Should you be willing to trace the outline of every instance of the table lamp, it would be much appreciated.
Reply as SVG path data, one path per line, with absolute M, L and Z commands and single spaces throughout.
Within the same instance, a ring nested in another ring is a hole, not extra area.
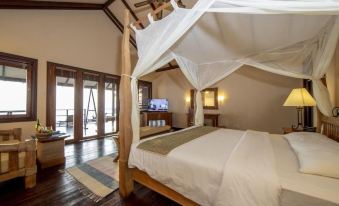
M 315 101 L 308 91 L 304 88 L 297 88 L 293 89 L 285 101 L 283 105 L 284 106 L 292 106 L 297 108 L 298 125 L 295 128 L 292 124 L 292 129 L 299 130 L 303 130 L 303 107 L 306 106 L 316 106 L 316 102 Z

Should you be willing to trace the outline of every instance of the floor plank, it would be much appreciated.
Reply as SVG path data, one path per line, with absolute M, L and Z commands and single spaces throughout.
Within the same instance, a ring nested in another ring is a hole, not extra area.
M 136 183 L 134 189 L 134 194 L 126 200 L 123 200 L 120 196 L 118 191 L 116 191 L 97 203 L 84 196 L 79 190 L 77 181 L 70 175 L 64 171 L 64 169 L 87 161 L 93 159 L 111 154 L 116 153 L 116 147 L 112 138 L 104 138 L 106 139 L 92 140 L 83 142 L 76 144 L 70 144 L 65 146 L 65 151 L 66 161 L 65 165 L 53 167 L 38 171 L 37 180 L 37 186 L 31 189 L 25 190 L 24 187 L 24 178 L 18 178 L 1 183 L 0 184 L 0 206 L 7 206 L 25 205 L 34 206 L 43 205 L 54 206 L 72 205 L 87 206 L 97 205 L 112 206 L 167 206 L 165 205 L 176 206 L 177 204 L 166 198 Z

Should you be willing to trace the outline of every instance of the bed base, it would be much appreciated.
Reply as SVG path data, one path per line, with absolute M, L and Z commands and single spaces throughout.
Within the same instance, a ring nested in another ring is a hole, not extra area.
M 119 170 L 119 190 L 122 197 L 127 198 L 133 191 L 133 180 L 157 192 L 182 205 L 194 206 L 198 204 L 155 180 L 141 170 L 128 168 L 128 159 L 133 137 L 131 125 L 131 112 L 132 105 L 131 89 L 131 82 L 129 77 L 131 74 L 131 59 L 129 42 L 130 36 L 130 31 L 129 27 L 130 23 L 129 17 L 130 15 L 128 10 L 126 9 L 124 13 L 124 28 L 122 44 L 122 74 L 120 82 L 120 89 L 119 93 L 122 94 L 119 99 L 120 103 L 119 128 L 120 128 L 119 135 L 120 147 Z M 322 128 L 322 133 L 334 140 L 339 142 L 339 118 L 329 117 L 323 117 L 319 112 L 318 129 Z
M 134 168 L 130 170 L 132 170 L 132 174 L 133 180 L 141 184 L 158 193 L 182 205 L 189 206 L 197 206 L 200 204 L 198 204 L 166 186 L 163 184 L 152 178 L 146 173 L 136 168 Z

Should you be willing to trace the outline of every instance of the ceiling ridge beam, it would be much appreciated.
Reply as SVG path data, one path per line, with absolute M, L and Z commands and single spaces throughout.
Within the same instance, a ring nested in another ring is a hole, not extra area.
M 18 0 L 10 1 L 6 0 L 4 1 L 0 1 L 0 9 L 34 9 L 55 10 L 102 10 L 104 6 L 104 4 L 87 3 L 65 2 L 42 1 L 26 1 Z
M 170 65 L 172 66 L 163 67 L 156 70 L 156 72 L 160 72 L 176 69 L 178 69 L 180 67 L 177 65 L 174 66 Z
M 104 7 L 107 8 L 113 3 L 116 1 L 114 0 L 108 0 L 104 3 Z

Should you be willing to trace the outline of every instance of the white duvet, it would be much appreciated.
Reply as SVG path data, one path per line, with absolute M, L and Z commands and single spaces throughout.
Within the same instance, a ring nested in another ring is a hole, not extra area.
M 244 131 L 224 129 L 220 129 L 209 134 L 203 136 L 178 147 L 165 156 L 139 149 L 137 149 L 137 144 L 132 145 L 129 162 L 130 167 L 135 167 L 148 173 L 151 177 L 155 179 L 190 199 L 202 205 L 252 206 L 278 206 L 280 185 L 275 168 L 274 155 L 268 133 L 252 131 Z

